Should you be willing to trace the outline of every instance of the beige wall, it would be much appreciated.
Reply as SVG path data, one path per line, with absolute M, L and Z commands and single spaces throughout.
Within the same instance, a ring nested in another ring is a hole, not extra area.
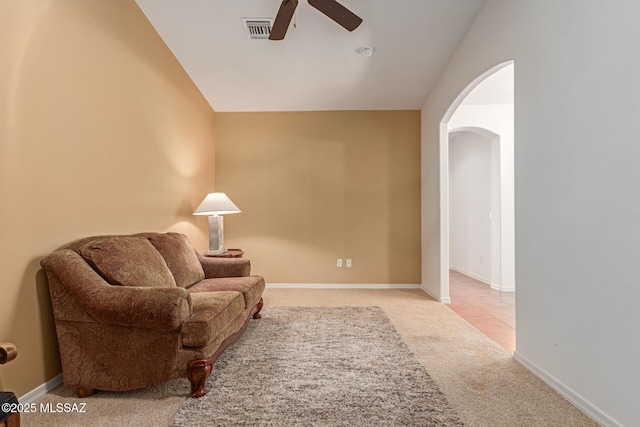
M 0 186 L 0 341 L 13 341 L 19 348 L 18 359 L 0 367 L 1 384 L 20 396 L 60 373 L 54 329 L 46 282 L 39 266 L 42 256 L 74 238 L 100 233 L 124 233 L 148 230 L 175 230 L 187 233 L 199 248 L 207 248 L 206 219 L 191 216 L 193 209 L 214 185 L 213 111 L 132 0 L 10 0 L 0 2 Z
M 420 111 L 343 111 L 335 112 L 247 113 L 216 113 L 216 190 L 226 192 L 243 213 L 225 216 L 226 247 L 241 247 L 252 261 L 253 271 L 265 277 L 268 283 L 406 284 L 419 284 L 421 275 L 420 262 Z M 353 268 L 336 268 L 336 258 L 353 258 Z

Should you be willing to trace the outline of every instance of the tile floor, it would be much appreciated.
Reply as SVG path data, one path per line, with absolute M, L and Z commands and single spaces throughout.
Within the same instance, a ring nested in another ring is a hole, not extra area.
M 492 289 L 489 285 L 450 269 L 450 293 L 451 303 L 449 307 L 455 312 L 511 353 L 515 351 L 515 293 L 509 292 L 500 292 Z

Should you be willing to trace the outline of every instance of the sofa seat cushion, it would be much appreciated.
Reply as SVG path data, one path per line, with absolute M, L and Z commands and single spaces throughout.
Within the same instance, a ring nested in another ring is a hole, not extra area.
M 204 279 L 205 275 L 203 268 L 194 249 L 185 235 L 178 233 L 170 232 L 168 233 L 148 233 L 147 238 L 163 257 L 175 280 L 177 286 L 186 288 Z
M 196 294 L 192 294 L 192 299 L 193 315 L 182 325 L 182 343 L 184 347 L 203 347 L 213 340 L 217 336 L 237 317 L 244 311 L 245 307 L 244 298 L 242 293 L 233 291 L 226 291 L 222 292 L 204 292 Z
M 113 285 L 149 287 L 176 287 L 175 281 L 163 257 L 148 240 L 140 237 L 124 236 L 97 239 L 88 243 L 79 250 L 82 257 L 109 283 Z
M 249 276 L 245 277 L 239 277 L 217 278 L 206 279 L 186 289 L 191 293 L 192 298 L 197 294 L 203 292 L 228 291 L 235 291 L 240 292 L 244 295 L 246 308 L 254 307 L 260 299 L 265 289 L 265 282 L 263 278 L 259 276 Z

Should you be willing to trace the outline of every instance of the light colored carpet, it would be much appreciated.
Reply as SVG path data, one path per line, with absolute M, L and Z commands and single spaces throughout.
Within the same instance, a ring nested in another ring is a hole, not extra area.
M 514 360 L 511 355 L 470 325 L 447 307 L 435 301 L 420 290 L 324 289 L 267 289 L 264 296 L 265 307 L 294 306 L 335 307 L 340 306 L 381 306 L 396 329 L 435 382 L 466 426 L 537 426 L 598 426 Z M 186 380 L 177 380 L 150 389 L 128 393 L 100 393 L 85 399 L 75 398 L 72 391 L 58 388 L 41 399 L 43 403 L 86 403 L 86 413 L 22 414 L 22 426 L 120 426 L 124 425 L 143 426 L 167 426 L 184 402 L 190 386 Z
M 243 337 L 217 361 L 207 385 L 207 395 L 200 399 L 188 399 L 172 422 L 171 426 L 223 426 L 240 425 L 263 426 L 435 426 L 463 426 L 436 385 L 399 336 L 381 308 L 373 307 L 277 307 L 264 310 L 262 320 L 250 324 Z

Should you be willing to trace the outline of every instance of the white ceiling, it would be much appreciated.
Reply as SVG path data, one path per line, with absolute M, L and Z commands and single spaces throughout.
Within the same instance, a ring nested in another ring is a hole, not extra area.
M 249 40 L 243 29 L 242 18 L 274 18 L 281 0 L 135 0 L 215 111 L 292 111 L 421 109 L 427 97 L 485 0 L 339 0 L 365 21 L 351 34 L 304 1 L 300 0 L 294 20 L 283 41 Z M 362 46 L 374 46 L 375 52 L 369 59 L 355 52 Z

